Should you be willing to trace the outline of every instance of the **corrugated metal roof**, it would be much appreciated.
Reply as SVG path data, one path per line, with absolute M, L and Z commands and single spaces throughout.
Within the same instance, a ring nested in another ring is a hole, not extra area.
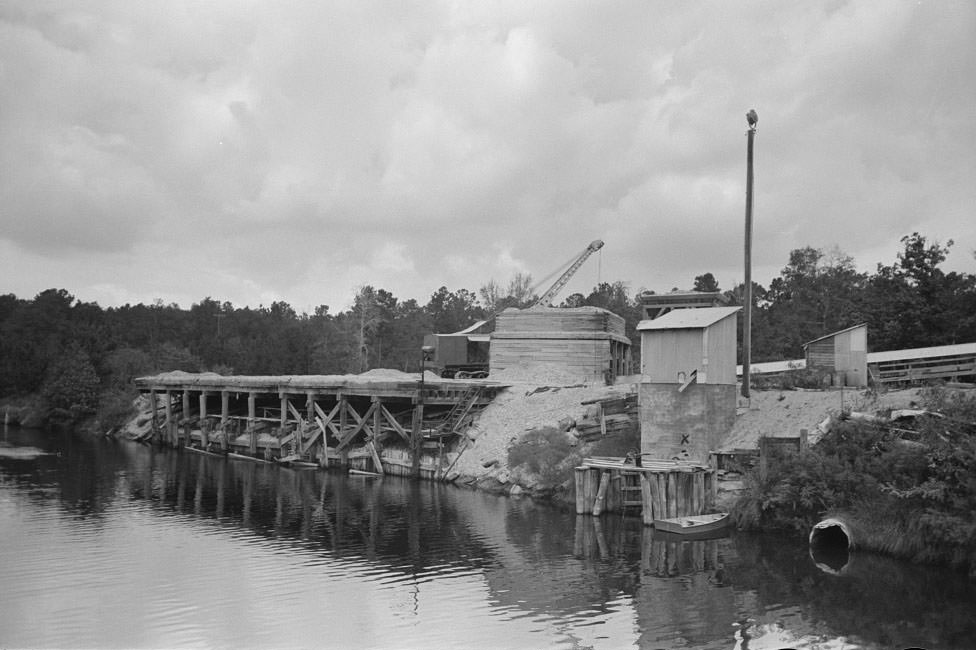
M 800 370 L 806 368 L 806 359 L 797 359 L 795 360 L 787 360 L 770 362 L 752 363 L 750 366 L 750 373 L 755 374 L 785 372 L 791 370 Z M 736 369 L 737 375 L 741 375 L 743 371 L 741 363 Z
M 806 348 L 808 346 L 819 341 L 832 337 L 836 336 L 843 333 L 851 331 L 855 329 L 863 327 L 867 327 L 866 322 L 861 324 L 855 325 L 820 337 L 802 344 L 802 347 Z
M 976 343 L 964 343 L 951 345 L 877 352 L 867 354 L 867 363 L 869 364 L 893 361 L 908 360 L 933 357 L 939 357 L 970 354 L 976 354 Z
M 676 309 L 656 319 L 650 320 L 644 320 L 639 323 L 636 329 L 640 331 L 649 330 L 688 329 L 700 329 L 710 326 L 723 319 L 734 314 L 742 308 L 739 307 L 706 307 L 702 308 Z

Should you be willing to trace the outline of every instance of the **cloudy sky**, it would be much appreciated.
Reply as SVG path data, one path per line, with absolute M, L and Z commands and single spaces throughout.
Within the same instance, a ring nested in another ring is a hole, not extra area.
M 104 306 L 161 300 L 187 307 L 205 297 L 251 306 L 285 300 L 301 312 L 328 303 L 334 312 L 348 307 L 357 288 L 367 283 L 424 303 L 438 287 L 477 289 L 491 278 L 505 284 L 517 270 L 542 280 L 596 238 L 606 241 L 562 293 L 587 290 L 600 281 L 625 280 L 632 290 L 690 288 L 694 276 L 711 271 L 724 289 L 742 280 L 747 110 L 757 109 L 754 277 L 765 285 L 784 266 L 793 247 L 839 247 L 867 271 L 894 260 L 901 236 L 917 231 L 937 241 L 956 240 L 946 268 L 976 273 L 976 5 L 968 0 L 815 2 L 487 1 L 84 1 L 0 0 L 0 291 L 28 298 L 51 286 Z

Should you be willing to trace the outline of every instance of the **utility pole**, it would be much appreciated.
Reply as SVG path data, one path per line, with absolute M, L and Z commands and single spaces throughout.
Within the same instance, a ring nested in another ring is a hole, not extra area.
M 746 398 L 750 398 L 751 343 L 752 289 L 751 266 L 752 229 L 753 171 L 753 153 L 754 139 L 758 118 L 756 111 L 752 109 L 746 114 L 748 127 L 746 198 L 745 217 L 744 268 L 744 301 L 742 378 L 741 395 Z

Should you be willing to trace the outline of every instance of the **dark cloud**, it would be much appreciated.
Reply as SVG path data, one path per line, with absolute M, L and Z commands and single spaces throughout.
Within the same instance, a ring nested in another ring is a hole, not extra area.
M 684 287 L 708 270 L 726 287 L 741 278 L 746 111 L 755 107 L 760 117 L 756 156 L 756 276 L 771 276 L 784 265 L 792 247 L 838 245 L 866 268 L 893 259 L 900 237 L 916 229 L 966 250 L 976 249 L 976 230 L 967 214 L 973 202 L 976 9 L 965 1 L 917 4 L 710 2 L 687 5 L 623 2 L 606 5 L 546 3 L 375 5 L 370 3 L 194 4 L 89 2 L 79 5 L 22 1 L 0 7 L 0 231 L 4 290 L 28 296 L 50 286 L 64 286 L 80 297 L 105 301 L 162 299 L 188 304 L 208 294 L 240 304 L 346 305 L 358 286 L 368 283 L 423 301 L 439 286 L 476 289 L 491 277 L 504 283 L 517 269 L 541 278 L 596 237 L 607 245 L 577 281 L 628 279 L 633 289 Z M 955 254 L 949 261 L 972 271 L 972 258 Z

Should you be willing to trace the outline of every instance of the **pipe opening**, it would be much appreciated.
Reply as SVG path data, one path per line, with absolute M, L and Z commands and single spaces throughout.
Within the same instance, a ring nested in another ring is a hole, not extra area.
M 842 549 L 846 550 L 850 545 L 850 540 L 845 530 L 839 525 L 830 525 L 820 528 L 814 528 L 811 533 L 810 540 L 811 546 L 821 549 Z
M 814 525 L 809 536 L 809 544 L 813 547 L 823 548 L 826 547 L 836 547 L 848 549 L 855 547 L 855 541 L 849 528 L 844 521 L 834 518 L 828 518 Z

